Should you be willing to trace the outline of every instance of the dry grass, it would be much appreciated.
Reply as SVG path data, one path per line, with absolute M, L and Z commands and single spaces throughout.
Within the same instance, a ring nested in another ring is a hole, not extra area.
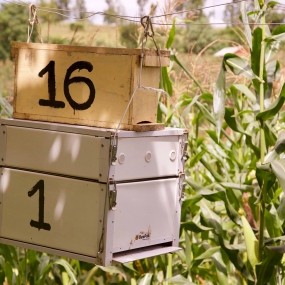
M 55 40 L 63 39 L 65 44 L 74 44 L 88 46 L 96 46 L 117 47 L 121 47 L 120 43 L 119 34 L 119 26 L 115 25 L 114 26 L 100 25 L 94 25 L 88 22 L 81 22 L 78 24 L 82 27 L 76 31 L 72 31 L 70 23 L 66 23 L 62 23 L 50 24 L 51 25 L 45 24 L 41 26 L 41 32 L 44 42 L 50 43 Z
M 11 102 L 13 98 L 14 86 L 14 70 L 12 61 L 8 60 L 4 61 L 0 61 L 0 96 L 6 97 L 8 101 L 10 101 Z

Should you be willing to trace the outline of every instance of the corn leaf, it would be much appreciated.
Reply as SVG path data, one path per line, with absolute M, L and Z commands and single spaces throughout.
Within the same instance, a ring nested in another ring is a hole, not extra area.
M 248 44 L 251 50 L 252 46 L 252 36 L 251 29 L 249 23 L 248 15 L 247 14 L 247 10 L 246 1 L 242 1 L 240 4 L 240 9 L 242 21 L 244 25 L 244 30 L 246 39 Z
M 167 282 L 168 280 L 169 284 L 175 284 L 180 285 L 178 284 L 185 285 L 195 285 L 195 283 L 191 282 L 182 275 L 177 275 L 173 277 L 168 279 Z
M 76 284 L 78 283 L 76 277 L 76 273 L 74 269 L 72 267 L 67 261 L 63 259 L 60 259 L 56 261 L 53 263 L 61 266 L 65 269 L 65 270 L 68 275 L 69 279 L 70 277 L 71 284 Z
M 272 34 L 272 36 L 267 38 L 267 40 L 272 41 L 270 40 L 281 41 L 285 40 L 285 25 L 278 25 L 277 27 L 273 29 Z
M 262 29 L 259 27 L 257 27 L 253 32 L 252 44 L 251 55 L 251 67 L 254 73 L 259 75 L 260 65 L 261 43 L 262 41 Z M 258 91 L 259 86 L 256 84 L 255 83 L 255 87 Z
M 223 64 L 222 64 L 218 77 L 218 78 L 215 85 L 213 97 L 213 110 L 215 119 L 216 127 L 216 131 L 218 139 L 219 141 L 220 136 L 225 113 L 225 92 L 226 94 L 225 87 L 225 68 Z
M 171 96 L 172 96 L 173 92 L 173 88 L 172 83 L 169 77 L 168 72 L 166 67 L 162 67 L 161 73 L 162 75 L 162 81 L 161 83 L 164 90 Z
M 143 277 L 139 280 L 138 285 L 150 285 L 152 284 L 152 280 L 153 274 L 151 273 L 147 273 L 143 276 L 145 277 Z
M 225 111 L 225 117 L 224 117 L 227 124 L 230 128 L 236 132 L 238 132 L 246 136 L 246 143 L 254 152 L 257 157 L 261 156 L 260 155 L 260 149 L 253 144 L 252 141 L 252 137 L 248 134 L 245 131 L 239 123 L 234 116 L 234 109 L 232 108 L 226 108 Z
M 273 160 L 271 163 L 271 167 L 273 172 L 278 180 L 280 185 L 284 192 L 285 190 L 285 159 L 280 159 L 282 160 Z
M 202 260 L 207 259 L 212 257 L 212 255 L 220 250 L 220 246 L 215 246 L 217 247 L 212 247 L 207 249 L 207 250 L 197 257 L 196 256 L 195 260 Z
M 235 75 L 241 75 L 249 79 L 258 79 L 260 82 L 261 80 L 253 71 L 246 60 L 234 54 L 231 54 L 229 53 L 224 56 L 224 64 L 226 64 Z
M 268 120 L 272 118 L 279 112 L 283 105 L 285 101 L 285 84 L 283 84 L 281 91 L 278 98 L 273 102 L 271 106 L 264 111 L 259 113 L 256 115 L 256 119 L 264 121 Z
M 257 100 L 256 101 L 256 97 L 253 93 L 246 85 L 242 84 L 234 84 L 233 86 L 243 94 L 254 104 L 255 104 Z
M 284 152 L 285 150 L 285 131 L 281 131 L 278 136 L 274 149 L 278 155 L 279 154 L 280 154 Z
M 203 226 L 193 222 L 194 221 L 190 221 L 188 222 L 183 222 L 181 223 L 181 227 L 185 230 L 186 230 L 197 233 L 206 232 L 212 230 L 211 228 Z
M 272 279 L 274 280 L 276 276 L 276 268 L 275 266 L 279 264 L 281 260 L 283 255 L 284 249 L 281 249 L 281 250 L 277 247 L 266 247 L 265 250 L 264 258 L 261 263 L 256 266 L 256 270 L 257 280 L 256 285 L 261 285 L 268 284 L 268 282 Z M 275 284 L 275 281 L 274 283 L 271 284 Z
M 174 20 L 171 28 L 169 32 L 168 37 L 166 44 L 166 48 L 168 49 L 172 46 L 175 36 L 176 33 L 175 20 Z
M 247 251 L 248 259 L 253 268 L 255 268 L 256 264 L 258 264 L 258 241 L 254 234 L 254 233 L 249 223 L 245 217 L 243 216 L 241 217 L 243 229 L 246 247 Z
M 277 237 L 282 235 L 282 222 L 279 218 L 277 211 L 274 205 L 271 205 L 270 212 L 267 208 L 265 211 L 265 214 L 266 228 L 268 232 L 270 237 Z
M 193 79 L 194 84 L 200 89 L 201 93 L 204 93 L 203 89 L 199 82 L 196 79 L 179 60 L 176 56 L 176 54 L 175 56 L 174 54 L 170 56 L 171 60 L 173 60 L 186 74 L 192 81 Z

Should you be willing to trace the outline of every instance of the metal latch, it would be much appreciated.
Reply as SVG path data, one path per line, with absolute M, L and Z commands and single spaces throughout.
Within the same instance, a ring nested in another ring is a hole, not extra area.
M 189 133 L 185 132 L 182 138 L 181 147 L 181 155 L 182 159 L 184 162 L 189 158 L 188 153 L 188 134 Z
M 112 210 L 116 210 L 117 200 L 117 193 L 116 182 L 114 180 L 110 179 L 109 184 L 109 209 Z
M 118 146 L 117 148 L 118 139 L 117 135 L 112 135 L 111 138 L 111 142 L 110 157 L 111 163 L 115 163 L 117 159 L 117 150 Z
M 184 192 L 186 184 L 185 179 L 185 173 L 179 173 L 179 196 L 180 196 L 179 200 L 182 201 L 184 198 Z

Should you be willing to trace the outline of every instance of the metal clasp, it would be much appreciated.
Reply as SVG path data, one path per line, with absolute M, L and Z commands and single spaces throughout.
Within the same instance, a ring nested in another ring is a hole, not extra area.
M 179 173 L 179 201 L 182 201 L 184 198 L 184 192 L 186 184 L 185 179 L 185 173 Z
M 189 157 L 188 154 L 188 132 L 185 131 L 182 138 L 181 145 L 181 156 L 184 163 Z
M 110 157 L 111 163 L 114 164 L 116 162 L 117 158 L 117 152 L 118 146 L 117 148 L 118 142 L 118 137 L 116 134 L 111 136 L 111 140 Z
M 117 193 L 116 182 L 114 181 L 115 180 L 109 179 L 109 209 L 112 210 L 116 210 L 117 200 Z

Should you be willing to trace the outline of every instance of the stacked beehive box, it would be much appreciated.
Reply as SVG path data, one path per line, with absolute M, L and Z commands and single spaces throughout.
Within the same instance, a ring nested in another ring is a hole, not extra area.
M 122 262 L 178 250 L 180 211 L 184 172 L 183 160 L 187 143 L 187 134 L 183 129 L 169 128 L 157 131 L 137 132 L 131 131 L 138 122 L 155 122 L 157 103 L 156 91 L 143 89 L 138 91 L 125 118 L 121 117 L 135 88 L 139 75 L 143 85 L 156 88 L 159 80 L 160 64 L 167 65 L 167 53 L 162 53 L 160 60 L 154 52 L 147 51 L 143 66 L 140 70 L 140 50 L 111 49 L 15 43 L 13 47 L 16 69 L 14 119 L 0 121 L 0 194 L 1 221 L 0 226 L 0 241 L 6 243 L 105 265 L 111 264 L 113 260 Z M 122 119 L 121 130 L 115 130 Z

